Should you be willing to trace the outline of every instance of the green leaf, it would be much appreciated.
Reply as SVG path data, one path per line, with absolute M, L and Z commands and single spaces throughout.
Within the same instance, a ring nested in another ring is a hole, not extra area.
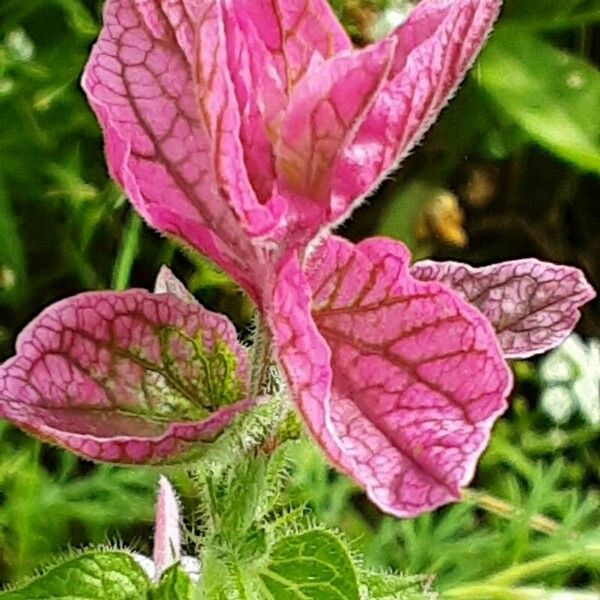
M 20 588 L 0 593 L 0 599 L 5 600 L 142 600 L 148 593 L 149 583 L 145 573 L 130 554 L 120 551 L 103 551 L 82 554 L 52 568 L 44 574 Z
M 272 598 L 279 600 L 359 600 L 359 593 L 357 575 L 347 548 L 335 534 L 328 531 L 313 530 L 288 536 L 276 542 L 272 549 L 270 561 L 261 571 L 259 575 L 263 585 Z
M 436 600 L 437 594 L 426 590 L 426 578 L 422 576 L 414 576 L 398 575 L 373 571 L 361 571 L 359 575 L 361 583 L 364 589 L 364 600 Z
M 223 561 L 213 552 L 209 550 L 205 550 L 202 555 L 202 574 L 196 594 L 197 600 L 231 600 L 232 594 L 232 590 L 230 578 L 228 570 L 224 568 Z
M 227 474 L 217 508 L 221 516 L 221 523 L 220 530 L 226 534 L 233 533 L 242 534 L 253 526 L 256 516 L 257 508 L 263 488 L 266 462 L 264 457 L 257 456 L 234 466 Z
M 502 22 L 513 27 L 522 27 L 539 30 L 564 29 L 587 25 L 600 21 L 600 8 L 596 0 L 535 0 L 535 2 L 525 2 L 521 0 L 509 0 L 505 5 Z
M 600 74 L 588 63 L 567 53 L 560 51 L 536 37 L 523 32 L 516 36 L 511 28 L 501 27 L 496 32 L 479 61 L 478 79 L 481 86 L 496 106 L 518 125 L 535 141 L 549 151 L 585 171 L 600 173 L 600 121 L 598 108 L 600 104 Z
M 156 589 L 150 591 L 150 600 L 193 600 L 194 585 L 190 578 L 181 568 L 177 563 L 164 572 Z

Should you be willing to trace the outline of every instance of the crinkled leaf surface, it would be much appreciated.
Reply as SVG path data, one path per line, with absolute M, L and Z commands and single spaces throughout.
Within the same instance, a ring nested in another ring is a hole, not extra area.
M 302 284 L 301 272 L 290 267 L 284 270 L 274 297 L 279 314 L 273 318 L 275 343 L 292 392 L 312 432 L 334 463 L 360 483 L 379 507 L 397 516 L 411 516 L 459 498 L 461 488 L 471 479 L 478 458 L 487 442 L 492 424 L 503 411 L 512 380 L 492 330 L 481 314 L 441 284 L 417 282 L 408 272 L 408 252 L 403 245 L 384 239 L 372 239 L 355 247 L 333 236 L 322 245 L 306 269 L 313 292 L 312 321 L 306 311 L 308 293 Z M 328 386 L 332 376 L 331 395 L 328 403 Z
M 47 309 L 22 332 L 17 342 L 17 354 L 0 368 L 0 414 L 20 427 L 91 459 L 127 463 L 154 463 L 183 459 L 197 441 L 213 439 L 240 411 L 248 408 L 249 402 L 244 399 L 247 367 L 245 353 L 237 341 L 235 330 L 227 319 L 169 294 L 154 295 L 141 289 L 124 292 L 93 292 L 67 299 Z
M 260 572 L 260 579 L 273 598 L 280 600 L 359 600 L 357 575 L 348 551 L 342 542 L 330 531 L 312 530 L 288 536 L 276 542 L 272 548 L 270 560 Z
M 107 0 L 104 12 L 104 26 L 84 74 L 83 85 L 92 106 L 104 129 L 107 158 L 112 175 L 119 181 L 138 210 L 153 227 L 178 237 L 212 259 L 253 292 L 245 273 L 253 263 L 254 252 L 248 236 L 264 233 L 275 225 L 270 210 L 258 202 L 246 173 L 240 136 L 240 119 L 237 101 L 227 67 L 227 52 L 221 3 L 205 0 L 192 3 L 163 1 Z
M 278 176 L 282 187 L 314 201 L 328 200 L 330 192 L 332 166 L 346 144 L 354 134 L 387 76 L 395 43 L 391 40 L 384 40 L 362 51 L 338 56 L 309 70 L 293 91 L 283 121 L 276 151 Z
M 264 41 L 248 19 L 244 8 L 238 0 L 227 0 L 222 4 L 225 18 L 225 30 L 228 52 L 228 66 L 239 107 L 241 121 L 240 138 L 244 152 L 244 159 L 249 179 L 260 201 L 268 203 L 272 195 L 275 178 L 274 156 L 272 150 L 272 142 L 276 135 L 281 117 L 287 102 L 287 91 L 278 71 L 276 63 L 278 59 L 267 48 Z
M 235 0 L 236 10 L 253 25 L 266 46 L 275 59 L 278 72 L 286 90 L 291 89 L 305 73 L 314 57 L 318 55 L 321 59 L 327 59 L 339 52 L 352 49 L 351 42 L 333 13 L 327 0 Z
M 386 173 L 404 157 L 432 123 L 460 82 L 481 48 L 497 16 L 502 0 L 425 0 L 416 7 L 407 21 L 391 35 L 397 40 L 395 56 L 388 82 L 378 95 L 364 122 L 336 168 L 333 180 L 333 217 L 339 219 L 355 201 L 371 191 Z
M 416 278 L 423 281 L 438 281 L 443 283 L 479 309 L 492 325 L 506 357 L 521 358 L 544 352 L 558 345 L 571 333 L 580 317 L 580 307 L 595 297 L 595 293 L 580 270 L 572 267 L 551 264 L 532 259 L 511 261 L 481 268 L 474 268 L 462 263 L 425 261 L 414 264 L 410 273 Z
M 82 554 L 52 568 L 43 575 L 39 576 L 20 588 L 0 593 L 2 600 L 46 600 L 50 598 L 56 600 L 139 600 L 146 598 L 150 587 L 148 579 L 142 569 L 129 553 L 118 551 L 99 551 Z

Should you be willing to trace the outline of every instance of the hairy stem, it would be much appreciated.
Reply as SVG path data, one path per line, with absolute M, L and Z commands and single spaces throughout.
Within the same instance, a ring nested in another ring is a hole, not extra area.
M 269 373 L 272 361 L 272 348 L 269 328 L 263 318 L 257 314 L 255 321 L 255 329 L 253 345 L 251 350 L 250 373 L 250 396 L 254 399 L 261 395 L 267 386 L 269 378 Z
M 467 489 L 463 491 L 463 501 L 467 501 L 488 512 L 509 520 L 516 520 L 523 514 L 522 510 L 501 499 L 485 493 Z M 535 514 L 530 517 L 528 521 L 529 527 L 535 531 L 549 535 L 552 535 L 560 531 L 561 524 L 543 515 Z

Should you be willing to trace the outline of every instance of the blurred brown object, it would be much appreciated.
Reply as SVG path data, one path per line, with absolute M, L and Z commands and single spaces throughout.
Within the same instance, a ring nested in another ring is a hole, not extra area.
M 343 13 L 343 22 L 348 29 L 356 45 L 361 46 L 367 45 L 373 41 L 372 31 L 380 12 L 375 1 L 371 0 L 347 0 L 344 6 Z
M 415 228 L 415 238 L 420 242 L 441 241 L 446 244 L 460 248 L 466 247 L 468 241 L 468 237 L 463 227 L 464 223 L 464 214 L 459 204 L 458 197 L 448 190 L 439 190 L 431 199 L 426 202 L 418 216 Z
M 467 204 L 477 209 L 485 208 L 491 201 L 497 193 L 499 185 L 499 170 L 496 166 L 487 164 L 472 166 L 467 174 L 466 182 L 460 189 L 461 196 Z

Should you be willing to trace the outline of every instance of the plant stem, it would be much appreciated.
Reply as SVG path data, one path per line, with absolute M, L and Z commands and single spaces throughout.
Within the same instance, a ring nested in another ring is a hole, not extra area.
M 600 430 L 596 428 L 591 427 L 571 432 L 560 431 L 560 437 L 547 439 L 549 437 L 541 438 L 536 434 L 529 435 L 523 439 L 522 446 L 527 453 L 546 454 L 552 452 L 558 452 L 576 446 L 581 446 L 592 443 L 600 438 Z
M 463 501 L 471 502 L 479 508 L 508 520 L 516 520 L 523 514 L 522 510 L 501 499 L 485 493 L 467 489 L 463 491 Z M 534 530 L 551 536 L 560 530 L 561 524 L 543 515 L 535 514 L 529 518 L 529 527 Z
M 139 245 L 142 227 L 142 221 L 136 214 L 132 212 L 127 223 L 121 243 L 117 259 L 114 266 L 111 285 L 114 290 L 123 290 L 127 288 L 130 281 L 131 273 Z
M 238 564 L 235 563 L 231 565 L 230 570 L 235 585 L 237 590 L 238 596 L 240 600 L 250 600 L 246 587 L 244 579 L 244 575 Z
M 600 546 L 593 546 L 591 545 L 585 548 L 567 552 L 558 553 L 543 557 L 535 560 L 510 567 L 488 579 L 488 583 L 492 585 L 512 585 L 525 579 L 529 579 L 538 575 L 559 570 L 565 570 L 574 567 L 592 565 L 598 568 L 600 565 Z
M 255 321 L 255 329 L 253 345 L 251 350 L 250 373 L 250 397 L 254 399 L 261 395 L 268 383 L 270 369 L 272 361 L 272 349 L 269 329 L 263 318 L 257 314 Z

